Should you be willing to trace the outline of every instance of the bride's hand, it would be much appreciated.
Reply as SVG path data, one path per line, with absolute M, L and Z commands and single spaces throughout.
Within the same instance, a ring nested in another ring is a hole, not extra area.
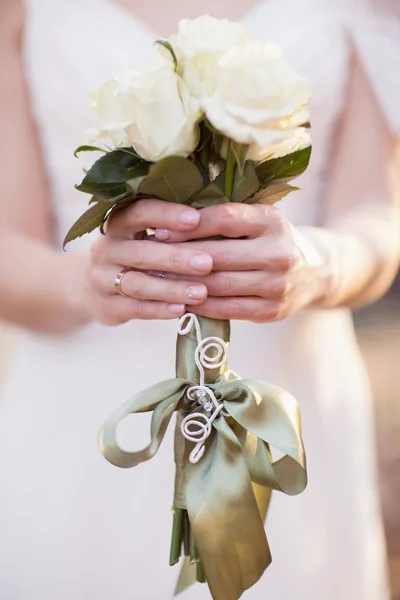
M 161 229 L 156 231 L 156 237 L 161 241 L 176 243 L 216 236 L 246 239 L 236 239 L 183 243 L 182 248 L 201 250 L 212 256 L 214 266 L 211 274 L 198 279 L 207 286 L 208 296 L 205 302 L 191 309 L 194 313 L 213 318 L 250 320 L 256 322 L 274 321 L 287 317 L 322 296 L 327 285 L 325 258 L 308 236 L 293 227 L 279 209 L 273 206 L 264 205 L 224 204 L 200 210 L 200 222 L 198 227 L 190 233 Z
M 207 293 L 206 286 L 194 278 L 210 273 L 212 269 L 212 260 L 207 251 L 185 246 L 167 245 L 144 239 L 146 227 L 168 228 L 190 236 L 192 231 L 198 226 L 200 215 L 198 211 L 192 208 L 155 200 L 144 200 L 137 202 L 130 207 L 111 216 L 107 223 L 106 234 L 93 243 L 91 250 L 86 290 L 87 303 L 94 318 L 108 324 L 118 324 L 133 319 L 172 319 L 183 314 L 187 305 L 195 305 L 205 300 Z M 122 269 L 133 269 L 125 274 L 121 282 L 121 289 L 125 295 L 117 294 L 115 287 L 115 278 Z M 181 279 L 177 281 L 148 274 L 154 272 L 172 272 L 180 275 Z

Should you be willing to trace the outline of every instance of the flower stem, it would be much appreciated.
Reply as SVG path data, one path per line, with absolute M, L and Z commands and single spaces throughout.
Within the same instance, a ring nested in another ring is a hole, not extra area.
M 236 159 L 231 147 L 231 142 L 229 139 L 228 143 L 226 163 L 225 176 L 224 192 L 226 197 L 231 198 L 234 186 L 235 175 L 236 165 Z
M 183 541 L 184 555 L 186 556 L 190 556 L 190 546 L 191 528 L 189 519 L 187 511 L 186 510 L 184 514 L 183 527 Z
M 201 562 L 198 562 L 196 566 L 197 567 L 196 574 L 196 578 L 197 582 L 202 583 L 206 583 L 206 578 L 205 574 L 204 569 Z
M 190 540 L 190 564 L 198 563 L 199 561 L 199 557 L 193 533 L 193 531 L 191 531 Z
M 170 557 L 170 566 L 175 565 L 179 560 L 181 556 L 182 540 L 183 530 L 184 516 L 185 510 L 177 508 L 173 508 L 173 526 L 171 542 Z

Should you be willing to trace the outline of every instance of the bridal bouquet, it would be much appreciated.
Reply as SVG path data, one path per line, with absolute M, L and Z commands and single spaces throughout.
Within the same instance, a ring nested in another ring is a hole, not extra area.
M 291 70 L 278 48 L 274 44 L 261 45 L 251 40 L 242 25 L 205 16 L 180 22 L 178 34 L 158 41 L 159 58 L 110 80 L 92 95 L 92 103 L 102 123 L 100 130 L 88 132 L 92 140 L 104 137 L 112 141 L 112 147 L 82 146 L 76 151 L 100 151 L 104 153 L 92 166 L 77 189 L 92 195 L 89 208 L 68 232 L 64 244 L 105 224 L 110 214 L 124 208 L 139 199 L 152 198 L 189 205 L 198 209 L 222 203 L 275 203 L 297 188 L 289 183 L 306 170 L 312 152 L 307 109 L 311 96 L 310 84 Z M 242 379 L 226 367 L 231 334 L 229 321 L 212 320 L 187 313 L 179 320 L 175 377 L 136 394 L 109 417 L 99 433 L 100 449 L 108 461 L 122 468 L 133 467 L 151 458 L 159 448 L 172 415 L 176 414 L 175 453 L 176 473 L 170 565 L 177 563 L 185 555 L 182 586 L 191 578 L 207 582 L 214 600 L 236 600 L 259 579 L 272 560 L 263 524 L 272 488 L 294 496 L 304 490 L 307 480 L 299 411 L 295 399 L 287 392 L 266 382 Z M 152 410 L 151 443 L 143 450 L 128 453 L 117 446 L 116 427 L 128 414 Z M 274 462 L 270 447 L 278 448 L 283 456 Z

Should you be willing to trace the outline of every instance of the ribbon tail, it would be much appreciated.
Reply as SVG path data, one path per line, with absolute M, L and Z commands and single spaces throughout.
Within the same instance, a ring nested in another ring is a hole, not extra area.
M 189 383 L 183 379 L 171 379 L 157 384 L 141 392 L 127 401 L 109 416 L 101 428 L 98 437 L 98 444 L 103 455 L 111 464 L 123 468 L 133 467 L 152 458 L 157 451 L 163 439 L 173 413 L 176 409 Z M 121 449 L 117 441 L 117 428 L 124 418 L 131 414 L 153 410 L 151 425 L 151 440 L 149 445 L 140 451 L 130 452 Z
M 186 494 L 187 508 L 196 543 L 213 599 L 218 600 L 238 600 L 245 590 L 249 588 L 257 582 L 271 562 L 271 557 L 269 547 L 240 442 L 222 416 L 213 423 L 215 427 L 208 441 L 206 451 L 201 461 L 196 464 L 187 466 Z
M 241 380 L 240 381 L 223 383 L 220 388 L 220 392 L 224 399 L 224 407 L 237 423 L 246 430 L 258 438 L 265 446 L 265 452 L 262 466 L 264 485 L 291 495 L 299 494 L 304 490 L 307 484 L 306 460 L 302 437 L 301 415 L 296 400 L 286 391 L 276 386 L 261 381 Z M 273 462 L 269 445 L 278 449 L 285 455 L 280 460 Z
M 249 473 L 258 507 L 262 521 L 265 522 L 270 502 L 272 490 L 271 483 L 274 479 L 274 475 L 265 443 L 251 432 L 245 429 L 235 421 L 231 419 L 229 424 L 239 441 L 242 447 L 243 454 Z
M 270 504 L 272 493 L 272 489 L 268 487 L 263 486 L 253 482 L 252 485 L 261 519 L 264 524 L 265 522 Z

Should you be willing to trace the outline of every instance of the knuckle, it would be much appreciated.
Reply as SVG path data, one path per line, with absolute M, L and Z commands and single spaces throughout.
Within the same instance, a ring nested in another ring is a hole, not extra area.
M 259 221 L 263 223 L 266 226 L 270 225 L 271 221 L 271 209 L 275 209 L 276 208 L 270 205 L 260 204 L 256 204 L 252 206 L 257 212 L 257 214 Z
M 269 303 L 266 301 L 256 304 L 251 312 L 250 321 L 257 323 L 264 323 L 270 320 L 268 311 Z
M 232 203 L 225 203 L 210 208 L 210 212 L 208 214 L 208 218 L 210 219 L 210 223 L 215 234 L 225 234 L 229 235 L 230 231 L 236 226 L 237 222 L 238 210 L 236 206 Z
M 223 244 L 218 244 L 217 251 L 216 249 L 213 253 L 213 259 L 214 267 L 218 266 L 219 268 L 226 266 L 229 262 L 229 256 L 226 251 L 222 248 Z
M 227 296 L 231 295 L 233 287 L 233 283 L 232 278 L 228 275 L 221 273 L 217 273 L 214 277 L 214 285 L 216 293 L 217 293 L 223 296 Z
M 226 225 L 235 222 L 238 216 L 239 210 L 237 206 L 233 203 L 227 203 L 219 205 L 217 214 L 216 216 L 219 223 Z
M 231 319 L 239 319 L 241 315 L 241 305 L 239 300 L 234 298 L 227 300 L 224 304 L 224 308 L 223 312 L 225 317 Z
M 275 281 L 273 286 L 276 296 L 281 299 L 285 299 L 288 295 L 291 287 L 287 278 L 283 277 L 280 277 Z
M 262 323 L 278 321 L 284 318 L 283 310 L 284 308 L 284 303 L 279 301 L 274 302 L 264 302 L 257 311 L 256 308 L 252 314 L 251 321 L 257 323 Z
M 285 242 L 281 244 L 281 247 L 276 256 L 275 262 L 277 267 L 283 272 L 287 273 L 294 269 L 298 259 L 298 255 L 292 242 L 288 243 L 285 239 Z
M 274 229 L 277 233 L 283 234 L 283 233 L 287 232 L 289 225 L 286 217 L 283 212 L 274 206 L 267 206 L 265 207 L 267 218 L 272 225 Z

